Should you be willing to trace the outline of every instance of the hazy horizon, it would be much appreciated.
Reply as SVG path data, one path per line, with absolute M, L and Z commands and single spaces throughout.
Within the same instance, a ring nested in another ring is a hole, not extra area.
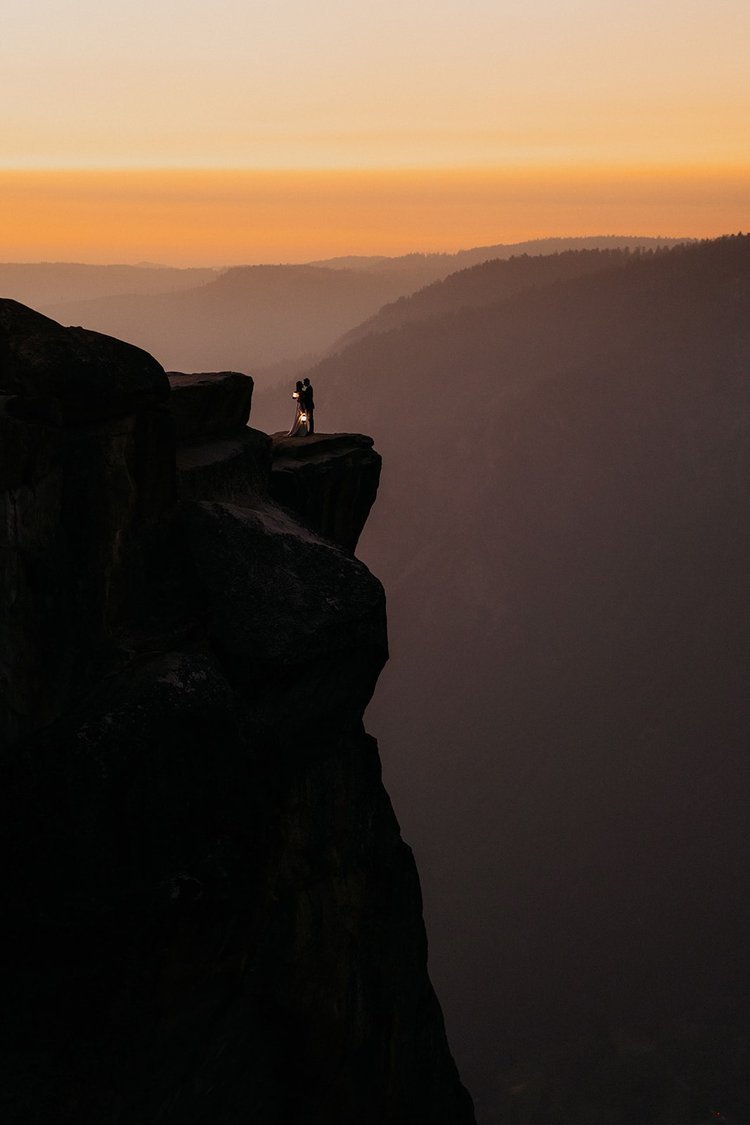
M 200 262 L 187 256 L 179 262 L 116 258 L 20 258 L 0 260 L 0 266 L 86 266 L 153 270 L 186 271 L 195 270 L 220 272 L 245 267 L 311 265 L 325 267 L 328 262 L 337 262 L 348 258 L 365 261 L 412 258 L 417 259 L 440 256 L 448 258 L 472 251 L 501 246 L 508 249 L 524 247 L 533 242 L 562 242 L 578 239 L 631 239 L 635 242 L 647 240 L 669 243 L 712 239 L 744 232 L 744 230 L 727 229 L 704 235 L 687 232 L 660 230 L 656 233 L 632 230 L 621 232 L 592 229 L 583 233 L 561 230 L 556 233 L 539 235 L 532 233 L 508 240 L 493 237 L 491 231 L 481 241 L 457 243 L 450 246 L 424 245 L 387 252 L 383 250 L 364 250 L 345 253 L 339 248 L 330 252 L 324 251 L 316 257 L 298 255 L 282 260 L 272 260 L 266 257 L 249 260 Z

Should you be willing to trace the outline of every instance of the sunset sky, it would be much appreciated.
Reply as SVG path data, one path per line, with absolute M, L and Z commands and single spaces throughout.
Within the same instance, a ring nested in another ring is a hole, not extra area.
M 3 0 L 1 50 L 4 123 L 0 139 L 0 259 L 8 260 L 161 261 L 176 265 L 301 260 L 332 254 L 444 249 L 549 235 L 619 233 L 707 236 L 746 228 L 750 195 L 750 3 L 741 0 L 529 0 L 523 5 L 502 0 L 384 0 L 356 5 L 347 0 L 133 0 L 126 6 L 103 6 L 99 0 Z

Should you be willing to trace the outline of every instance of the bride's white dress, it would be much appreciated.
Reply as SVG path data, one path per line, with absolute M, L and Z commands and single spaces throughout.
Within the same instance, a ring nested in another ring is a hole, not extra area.
M 287 436 L 306 436 L 309 432 L 309 423 L 307 413 L 301 401 L 301 395 L 296 391 L 291 395 L 296 401 L 296 410 L 293 424 Z

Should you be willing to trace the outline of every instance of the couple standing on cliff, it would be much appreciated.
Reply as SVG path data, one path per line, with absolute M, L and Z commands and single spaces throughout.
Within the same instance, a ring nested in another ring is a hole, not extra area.
M 291 395 L 296 401 L 296 410 L 293 424 L 287 436 L 305 436 L 314 434 L 314 411 L 313 388 L 308 377 L 301 381 L 297 381 L 295 390 Z

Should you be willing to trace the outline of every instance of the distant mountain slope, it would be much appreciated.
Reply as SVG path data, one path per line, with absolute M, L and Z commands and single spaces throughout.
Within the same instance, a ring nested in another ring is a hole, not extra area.
M 266 372 L 274 379 L 294 377 L 299 369 L 325 352 L 340 336 L 373 314 L 382 306 L 464 266 L 526 248 L 552 252 L 572 245 L 638 245 L 657 241 L 645 239 L 598 239 L 547 240 L 510 247 L 480 247 L 453 255 L 412 255 L 389 259 L 337 259 L 317 265 L 263 265 L 235 267 L 219 274 L 215 271 L 188 271 L 124 267 L 49 266 L 7 267 L 15 279 L 6 294 L 30 304 L 64 324 L 77 324 L 127 339 L 151 351 L 167 368 L 195 370 L 225 368 Z M 36 296 L 20 287 L 24 270 L 32 270 Z M 48 295 L 40 299 L 42 279 L 49 280 Z M 105 290 L 84 288 L 95 283 L 109 286 Z
M 237 369 L 247 371 L 312 352 L 321 352 L 332 340 L 404 291 L 404 275 L 398 272 L 374 273 L 334 270 L 306 266 L 266 265 L 229 269 L 211 283 L 185 292 L 146 296 L 117 296 L 93 301 L 48 305 L 41 311 L 65 324 L 75 323 L 129 340 L 153 353 L 166 368 L 189 370 Z
M 336 350 L 373 332 L 384 332 L 403 324 L 452 313 L 463 307 L 479 307 L 493 304 L 524 290 L 624 265 L 630 260 L 630 248 L 598 250 L 572 250 L 531 257 L 527 254 L 507 259 L 494 259 L 466 268 L 383 307 L 373 316 L 344 335 L 330 350 Z
M 518 293 L 487 308 L 463 308 L 357 341 L 312 370 L 320 430 L 362 429 L 374 435 L 385 462 L 380 494 L 361 552 L 387 587 L 392 657 L 367 719 L 382 743 L 385 774 L 405 833 L 420 860 L 431 941 L 431 966 L 453 1033 L 459 1067 L 489 1121 L 531 1120 L 529 1105 L 546 1106 L 544 1120 L 657 1122 L 708 1119 L 711 1111 L 742 1121 L 750 1099 L 747 1071 L 736 1060 L 750 1033 L 750 908 L 741 889 L 749 878 L 747 746 L 750 742 L 748 574 L 750 561 L 750 237 L 736 237 L 679 249 L 592 275 Z
M 464 269 L 491 259 L 503 259 L 526 254 L 533 256 L 560 253 L 571 250 L 578 250 L 671 247 L 691 240 L 684 238 L 659 238 L 639 236 L 583 236 L 535 239 L 511 244 L 498 244 L 471 248 L 453 253 L 412 253 L 396 257 L 376 256 L 367 257 L 349 256 L 317 261 L 309 264 L 334 268 L 358 269 L 376 272 L 398 269 L 421 275 L 424 279 L 421 284 L 428 284 L 458 270 Z
M 189 288 L 216 279 L 218 271 L 204 268 L 181 269 L 166 267 L 119 265 L 94 265 L 74 263 L 0 263 L 0 294 L 36 308 L 60 302 L 86 300 L 118 294 L 153 294 Z
M 383 306 L 372 316 L 350 329 L 326 348 L 324 354 L 333 354 L 373 333 L 386 332 L 408 323 L 458 313 L 462 308 L 487 307 L 526 289 L 548 286 L 558 281 L 627 265 L 633 255 L 669 252 L 664 249 L 625 248 L 599 250 L 573 250 L 504 259 L 495 259 L 458 271 Z M 287 424 L 280 383 L 289 383 L 315 364 L 316 356 L 310 355 L 296 360 L 287 365 L 279 364 L 261 371 L 255 390 L 254 409 L 258 424 L 272 431 Z M 551 243 L 576 240 L 547 240 Z

